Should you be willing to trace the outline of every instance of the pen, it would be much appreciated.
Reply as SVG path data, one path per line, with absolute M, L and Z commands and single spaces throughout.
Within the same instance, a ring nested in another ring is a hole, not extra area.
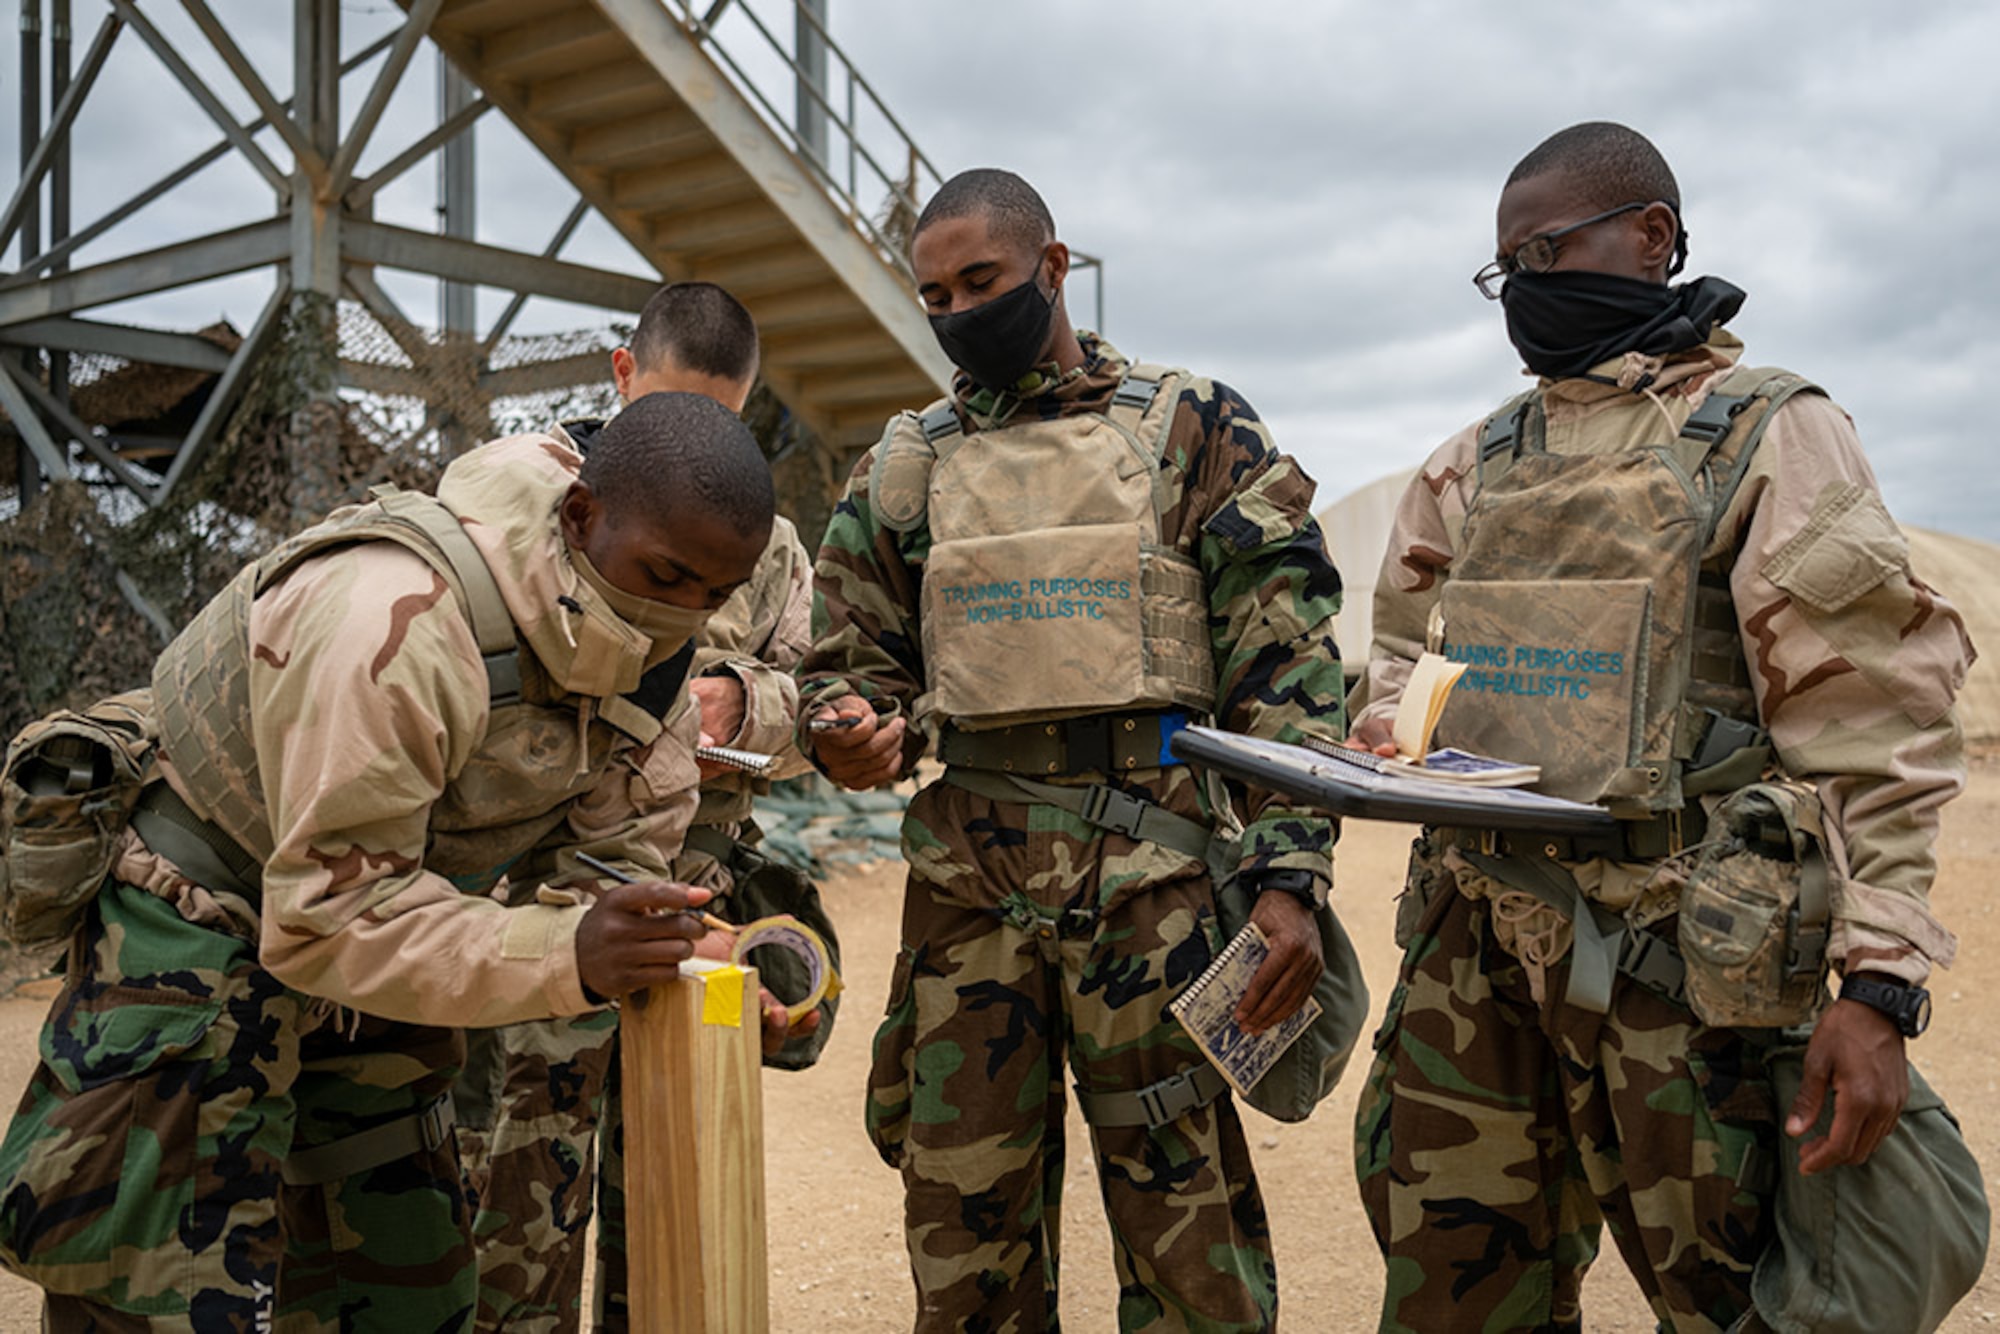
M 587 853 L 578 852 L 574 854 L 578 861 L 604 876 L 620 883 L 636 883 L 636 878 Z M 737 928 L 710 913 L 695 908 L 679 910 L 698 918 L 708 929 L 734 933 Z
M 812 733 L 820 733 L 851 728 L 859 724 L 861 717 L 857 715 L 846 715 L 832 718 L 817 718 L 809 721 L 808 730 Z

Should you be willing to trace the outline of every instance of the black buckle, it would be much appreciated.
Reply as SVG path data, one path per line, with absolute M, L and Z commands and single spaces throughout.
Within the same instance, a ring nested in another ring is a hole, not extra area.
M 1068 775 L 1091 770 L 1110 772 L 1113 768 L 1111 742 L 1113 717 L 1107 714 L 1095 714 L 1071 719 L 1062 724 L 1065 747 L 1063 769 Z
M 455 1109 L 450 1093 L 439 1095 L 420 1115 L 417 1128 L 426 1152 L 433 1152 L 439 1149 L 451 1138 L 455 1122 Z
M 1085 791 L 1080 817 L 1092 825 L 1132 838 L 1141 838 L 1140 828 L 1150 804 L 1117 788 L 1095 783 Z

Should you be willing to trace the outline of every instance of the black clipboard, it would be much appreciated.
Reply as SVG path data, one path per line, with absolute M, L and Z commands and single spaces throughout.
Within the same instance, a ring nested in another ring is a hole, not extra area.
M 1170 746 L 1178 758 L 1216 770 L 1227 777 L 1279 792 L 1298 803 L 1344 817 L 1483 829 L 1532 831 L 1553 834 L 1606 833 L 1620 823 L 1603 808 L 1519 789 L 1479 787 L 1388 774 L 1308 748 L 1191 725 L 1172 736 Z

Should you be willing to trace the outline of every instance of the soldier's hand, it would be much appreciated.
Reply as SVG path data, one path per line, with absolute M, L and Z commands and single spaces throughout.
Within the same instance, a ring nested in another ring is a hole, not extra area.
M 1387 718 L 1373 717 L 1361 721 L 1355 725 L 1345 744 L 1351 748 L 1366 750 L 1384 757 L 1393 757 L 1397 752 L 1392 732 L 1392 723 Z
M 712 896 L 707 889 L 655 880 L 613 886 L 594 902 L 577 928 L 575 941 L 580 977 L 587 991 L 609 999 L 667 981 L 676 975 L 679 963 L 691 957 L 706 929 L 697 916 L 681 910 L 705 904 Z
M 1262 893 L 1253 907 L 1251 920 L 1259 926 L 1269 942 L 1269 952 L 1235 1011 L 1236 1022 L 1249 1032 L 1260 1032 L 1286 1019 L 1307 1001 L 1323 970 L 1322 944 L 1312 910 L 1294 895 L 1279 890 Z
M 1908 1097 L 1908 1071 L 1903 1035 L 1886 1015 L 1857 1001 L 1836 1001 L 1821 1017 L 1809 1041 L 1804 1059 L 1802 1087 L 1785 1123 L 1785 1132 L 1795 1138 L 1809 1132 L 1819 1119 L 1826 1096 L 1834 1097 L 1833 1118 L 1825 1136 L 1805 1141 L 1800 1150 L 1800 1173 L 1810 1175 L 1844 1164 L 1864 1163 L 1893 1128 Z
M 727 745 L 741 733 L 746 710 L 746 693 L 742 681 L 733 674 L 724 674 L 695 677 L 687 686 L 700 715 L 700 745 Z M 713 778 L 732 771 L 729 765 L 703 760 L 698 766 L 703 779 Z
M 893 782 L 902 775 L 906 721 L 899 716 L 883 723 L 867 700 L 851 693 L 816 711 L 811 721 L 836 725 L 808 732 L 810 743 L 828 774 L 843 786 L 855 791 Z
M 788 1007 L 769 990 L 760 988 L 763 1027 L 761 1035 L 762 1053 L 766 1056 L 775 1055 L 791 1039 L 815 1032 L 820 1025 L 822 1017 L 820 1010 L 816 1007 L 802 1015 L 796 1024 L 788 1024 Z

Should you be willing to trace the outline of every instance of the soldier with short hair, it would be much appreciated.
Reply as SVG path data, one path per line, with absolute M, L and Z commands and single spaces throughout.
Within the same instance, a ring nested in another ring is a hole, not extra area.
M 703 932 L 686 910 L 709 896 L 667 879 L 696 800 L 690 748 L 663 737 L 704 621 L 753 571 L 771 530 L 773 488 L 760 450 L 734 415 L 695 394 L 651 394 L 607 427 L 588 460 L 554 435 L 522 435 L 475 449 L 447 467 L 435 498 L 398 492 L 338 512 L 245 570 L 168 648 L 156 669 L 150 707 L 163 743 L 114 865 L 71 940 L 66 980 L 42 1033 L 42 1059 L 0 1150 L 0 1258 L 47 1290 L 49 1329 L 333 1327 L 389 1331 L 462 1328 L 475 1309 L 475 1265 L 446 1096 L 463 1052 L 460 1027 L 584 1013 L 671 976 Z M 607 860 L 637 882 L 611 886 L 576 861 L 581 852 Z M 510 907 L 488 896 L 501 877 L 537 890 Z
M 1751 1269 L 1770 1241 L 1783 1135 L 1808 1175 L 1866 1161 L 1898 1122 L 1909 1081 L 1904 1046 L 1928 1016 L 1923 981 L 1956 947 L 1927 904 L 1940 808 L 1965 781 L 1953 700 L 1971 655 L 1959 614 L 1914 574 L 1846 413 L 1798 376 L 1743 366 L 1743 343 L 1723 329 L 1745 294 L 1714 276 L 1669 286 L 1687 256 L 1678 183 L 1654 145 L 1627 127 L 1594 121 L 1557 132 L 1516 165 L 1499 198 L 1497 258 L 1475 275 L 1537 384 L 1433 452 L 1402 498 L 1377 586 L 1374 648 L 1354 740 L 1393 754 L 1388 728 L 1417 657 L 1428 649 L 1470 664 L 1439 726 L 1439 741 L 1543 767 L 1542 791 L 1605 806 L 1620 822 L 1603 836 L 1427 829 L 1414 848 L 1398 934 L 1407 950 L 1357 1119 L 1361 1191 L 1389 1269 L 1382 1330 L 1580 1330 L 1579 1288 L 1605 1221 L 1664 1329 L 1722 1331 L 1750 1312 Z M 1780 1106 L 1771 1087 L 1780 1026 L 1810 1019 L 1823 1000 L 1823 959 L 1844 975 L 1840 998 L 1816 1014 L 1796 1103 Z
M 1314 915 L 1330 888 L 1331 821 L 1194 773 L 1170 751 L 1175 731 L 1198 720 L 1273 739 L 1343 733 L 1341 668 L 1331 632 L 1340 586 L 1310 512 L 1313 485 L 1234 390 L 1213 380 L 1129 361 L 1097 335 L 1072 329 L 1063 298 L 1070 258 L 1038 193 L 1012 172 L 976 169 L 951 178 L 924 207 L 910 249 L 938 342 L 961 371 L 949 400 L 896 418 L 854 471 L 818 554 L 814 645 L 802 667 L 804 742 L 834 779 L 858 789 L 901 778 L 934 738 L 945 773 L 914 796 L 903 826 L 909 872 L 900 952 L 870 1080 L 869 1131 L 884 1160 L 902 1170 L 918 1331 L 1055 1328 L 1066 1063 L 1089 1126 L 1110 1222 L 1122 1330 L 1269 1330 L 1278 1293 L 1265 1214 L 1238 1114 L 1222 1081 L 1164 1007 L 1220 950 L 1215 878 L 1239 873 L 1258 891 L 1253 915 L 1273 944 L 1238 1017 L 1259 1030 L 1294 1012 L 1311 992 L 1323 966 Z M 1222 840 L 1242 819 L 1242 848 L 1226 866 Z
M 473 1057 L 459 1083 L 462 1147 L 476 1209 L 474 1224 L 480 1267 L 479 1330 L 575 1327 L 580 1319 L 588 1224 L 596 1218 L 595 1329 L 609 1332 L 627 1327 L 624 1183 L 616 1012 L 608 1010 L 470 1034 Z M 720 605 L 695 636 L 685 710 L 668 723 L 680 745 L 720 744 L 777 757 L 771 779 L 808 771 L 792 739 L 799 691 L 791 671 L 804 652 L 810 617 L 810 562 L 791 522 L 778 514 L 752 574 Z M 665 285 L 647 301 L 629 342 L 610 357 L 620 399 L 628 405 L 656 393 L 697 393 L 740 415 L 755 383 L 759 362 L 758 334 L 750 313 L 725 289 L 706 282 Z M 710 890 L 716 914 L 738 924 L 759 914 L 739 905 L 735 870 L 787 878 L 785 910 L 813 915 L 818 897 L 810 882 L 754 852 L 753 798 L 770 783 L 713 761 L 699 762 L 699 805 L 671 864 L 669 879 Z M 788 1031 L 767 995 L 767 1060 L 793 1067 L 811 1063 L 824 1042 L 831 1000 Z M 610 423 L 585 419 L 564 422 L 552 432 L 588 458 Z M 726 945 L 720 932 L 703 949 Z

